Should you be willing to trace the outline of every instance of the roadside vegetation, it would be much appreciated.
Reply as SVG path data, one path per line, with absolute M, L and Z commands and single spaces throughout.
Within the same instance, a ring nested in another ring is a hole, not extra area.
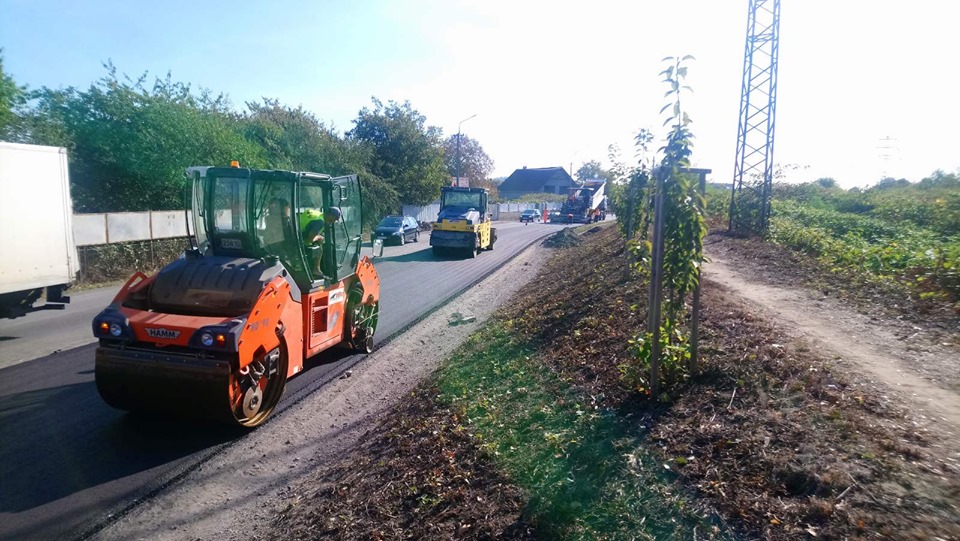
M 919 298 L 953 302 L 960 311 L 960 230 L 960 178 L 956 174 L 937 173 L 916 183 L 887 181 L 865 190 L 842 190 L 828 179 L 801 185 L 778 185 L 776 189 L 769 237 L 774 241 L 818 257 L 833 268 L 859 269 L 883 280 L 895 280 L 909 286 Z
M 687 504 L 686 497 L 671 486 L 667 471 L 654 467 L 656 460 L 639 445 L 640 434 L 601 398 L 584 396 L 563 380 L 564 374 L 543 369 L 542 360 L 522 330 L 528 324 L 522 318 L 502 320 L 476 334 L 460 352 L 462 358 L 445 366 L 437 376 L 438 402 L 448 405 L 477 440 L 480 449 L 528 495 L 525 513 L 536 525 L 537 531 L 544 538 L 591 540 L 609 538 L 689 539 L 698 526 L 706 539 L 716 531 L 709 517 L 700 517 Z
M 767 239 L 819 260 L 823 267 L 840 276 L 861 281 L 874 281 L 878 287 L 904 288 L 916 299 L 931 302 L 918 304 L 921 310 L 942 308 L 945 303 L 960 315 L 960 173 L 937 172 L 915 183 L 904 180 L 885 179 L 871 188 L 843 190 L 830 178 L 799 184 L 774 183 L 772 213 Z M 710 187 L 707 210 L 712 228 L 725 230 L 729 203 L 729 191 Z
M 304 481 L 276 522 L 280 534 L 309 539 L 311 531 L 336 539 L 423 537 L 437 539 L 950 539 L 960 536 L 960 466 L 943 450 L 939 435 L 912 424 L 910 413 L 892 405 L 872 383 L 837 369 L 831 361 L 753 315 L 715 283 L 703 288 L 698 366 L 691 366 L 690 293 L 699 285 L 709 205 L 700 194 L 696 181 L 679 170 L 689 166 L 693 136 L 680 101 L 688 58 L 665 58 L 670 130 L 658 165 L 646 153 L 653 136 L 642 129 L 636 137 L 639 166 L 620 164 L 612 147 L 613 202 L 620 227 L 565 228 L 543 244 L 557 249 L 540 274 L 511 304 L 502 309 L 377 429 L 371 430 L 360 449 Z M 823 230 L 838 209 L 818 209 L 819 216 L 782 197 L 780 220 L 820 217 Z M 654 221 L 662 223 L 663 241 L 650 231 Z M 649 308 L 663 301 L 664 317 Z
M 71 288 L 84 289 L 127 279 L 137 270 L 148 275 L 157 271 L 181 255 L 190 244 L 186 238 L 174 238 L 146 241 L 128 242 L 78 247 L 78 256 L 81 270 L 78 274 L 77 281 Z

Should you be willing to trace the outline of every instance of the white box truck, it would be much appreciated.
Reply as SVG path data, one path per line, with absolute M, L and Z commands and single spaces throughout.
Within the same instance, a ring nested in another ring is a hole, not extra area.
M 62 309 L 70 299 L 62 294 L 75 280 L 79 269 L 78 257 L 73 235 L 72 222 L 73 215 L 66 148 L 0 142 L 0 318 L 14 318 L 39 309 Z M 45 292 L 45 303 L 36 307 L 36 303 Z

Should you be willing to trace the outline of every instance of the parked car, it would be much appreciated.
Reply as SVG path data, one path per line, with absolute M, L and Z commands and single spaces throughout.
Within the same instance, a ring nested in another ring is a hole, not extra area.
M 416 219 L 410 216 L 401 216 L 388 216 L 382 219 L 371 234 L 371 242 L 378 238 L 383 239 L 384 245 L 389 244 L 397 244 L 402 245 L 409 241 L 418 242 L 420 234 L 419 225 Z
M 521 212 L 520 217 L 520 222 L 542 222 L 542 216 L 540 211 L 535 209 L 529 209 Z

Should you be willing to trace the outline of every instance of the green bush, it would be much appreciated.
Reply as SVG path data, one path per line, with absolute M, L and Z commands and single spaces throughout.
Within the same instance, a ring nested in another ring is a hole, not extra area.
M 148 275 L 155 272 L 178 257 L 190 245 L 185 237 L 172 239 L 118 243 L 79 247 L 78 252 L 81 268 L 78 285 L 90 285 L 127 279 L 137 271 L 143 272 Z
M 783 202 L 790 201 L 810 209 L 830 210 L 875 219 L 889 227 L 912 226 L 926 229 L 945 237 L 960 235 L 960 176 L 956 173 L 949 174 L 938 171 L 915 184 L 902 180 L 885 179 L 871 188 L 864 190 L 856 189 L 844 190 L 830 183 L 812 182 L 801 184 L 775 184 L 773 190 L 773 200 Z
M 907 221 L 893 224 L 877 218 L 825 209 L 807 207 L 795 201 L 775 201 L 769 236 L 774 241 L 820 258 L 832 266 L 864 270 L 876 276 L 893 278 L 905 281 L 922 294 L 943 296 L 952 301 L 960 300 L 960 236 L 944 237 L 936 232 L 918 227 Z

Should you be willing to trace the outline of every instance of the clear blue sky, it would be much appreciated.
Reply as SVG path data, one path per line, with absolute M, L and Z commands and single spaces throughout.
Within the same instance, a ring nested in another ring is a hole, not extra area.
M 18 83 L 33 87 L 88 86 L 105 73 L 101 64 L 110 59 L 120 71 L 134 76 L 147 72 L 228 94 L 235 108 L 264 96 L 303 106 L 340 131 L 347 131 L 360 108 L 370 103 L 370 97 L 408 101 L 448 134 L 456 132 L 459 120 L 478 114 L 462 126 L 463 132 L 479 140 L 496 163 L 495 175 L 504 176 L 522 165 L 576 167 L 589 159 L 606 160 L 607 144 L 618 143 L 628 151 L 635 130 L 646 127 L 662 136 L 660 111 L 664 90 L 658 76 L 664 55 L 693 54 L 689 80 L 696 93 L 686 102 L 696 136 L 695 165 L 714 169 L 713 181 L 729 182 L 733 169 L 747 5 L 746 0 L 598 1 L 585 2 L 496 0 L 404 1 L 195 1 L 141 2 L 0 0 L 0 40 L 6 67 Z M 960 4 L 940 1 L 783 0 L 776 162 L 800 166 L 789 174 L 796 182 L 830 175 L 846 186 L 871 184 L 885 174 L 917 180 L 937 169 L 960 169 L 960 105 L 955 97 L 960 71 L 955 33 Z

